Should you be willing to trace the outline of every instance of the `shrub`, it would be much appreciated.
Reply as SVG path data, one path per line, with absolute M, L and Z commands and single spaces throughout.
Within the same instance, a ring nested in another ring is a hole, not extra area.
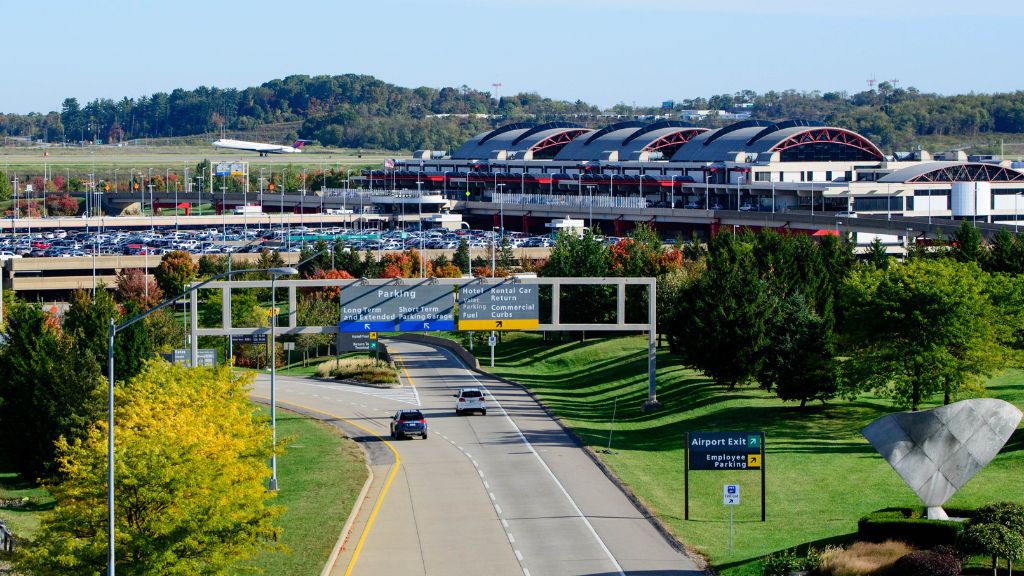
M 930 520 L 920 517 L 919 513 L 907 508 L 891 508 L 874 512 L 858 520 L 858 540 L 870 542 L 883 542 L 889 540 L 901 541 L 922 548 L 930 548 L 940 545 L 955 546 L 959 536 L 965 527 L 962 522 L 952 521 Z
M 997 523 L 978 523 L 972 522 L 964 532 L 960 544 L 961 549 L 968 553 L 985 554 L 991 556 L 993 569 L 995 568 L 997 558 L 1003 558 L 1010 562 L 1024 557 L 1024 537 L 1004 525 Z
M 315 372 L 318 377 L 331 377 L 341 379 L 353 379 L 375 384 L 393 384 L 398 382 L 397 371 L 394 365 L 388 362 L 376 361 L 370 358 L 360 357 L 341 358 L 339 361 L 331 360 L 318 365 Z
M 788 549 L 766 556 L 762 561 L 762 576 L 786 576 L 792 571 L 802 569 L 802 560 L 796 556 L 795 550 Z
M 902 576 L 960 576 L 962 567 L 960 560 L 953 553 L 942 553 L 937 550 L 913 552 L 898 559 L 891 570 L 890 574 Z
M 881 543 L 862 542 L 858 541 L 845 549 L 838 548 L 827 550 L 821 555 L 819 573 L 828 576 L 865 576 L 887 570 L 894 565 L 897 560 L 913 551 L 911 547 L 902 542 L 888 541 Z

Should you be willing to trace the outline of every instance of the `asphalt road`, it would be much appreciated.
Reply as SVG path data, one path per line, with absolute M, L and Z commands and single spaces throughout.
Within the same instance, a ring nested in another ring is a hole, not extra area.
M 392 341 L 388 346 L 398 359 L 405 387 L 383 390 L 291 377 L 278 377 L 276 395 L 281 406 L 311 409 L 332 415 L 344 429 L 368 450 L 375 479 L 356 519 L 350 537 L 330 574 L 377 575 L 601 575 L 686 576 L 702 574 L 691 559 L 671 546 L 590 459 L 522 389 L 467 371 L 449 351 L 420 344 Z M 400 408 L 420 408 L 429 422 L 429 439 L 391 441 L 388 437 L 390 416 Z M 489 414 L 457 417 L 454 412 L 454 390 L 461 386 L 482 386 L 488 390 Z M 259 375 L 255 394 L 269 397 L 269 376 Z

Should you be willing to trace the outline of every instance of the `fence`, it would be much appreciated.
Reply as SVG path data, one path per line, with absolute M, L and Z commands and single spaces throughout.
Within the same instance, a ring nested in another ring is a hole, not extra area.
M 501 192 L 492 194 L 492 202 L 500 204 L 518 204 L 563 206 L 577 208 L 632 208 L 643 209 L 647 207 L 646 198 L 634 196 L 589 195 L 535 194 L 513 193 Z

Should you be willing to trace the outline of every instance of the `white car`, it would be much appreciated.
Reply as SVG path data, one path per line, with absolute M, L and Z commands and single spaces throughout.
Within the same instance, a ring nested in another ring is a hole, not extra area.
M 455 406 L 456 413 L 459 417 L 464 414 L 479 411 L 482 415 L 486 415 L 487 408 L 485 395 L 483 391 L 477 388 L 461 388 L 454 396 L 457 398 Z

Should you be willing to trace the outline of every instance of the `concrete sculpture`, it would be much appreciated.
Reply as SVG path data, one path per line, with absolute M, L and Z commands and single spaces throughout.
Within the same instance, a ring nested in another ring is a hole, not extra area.
M 1010 403 L 998 399 L 982 398 L 962 401 L 920 412 L 904 412 L 888 415 L 876 420 L 863 429 L 862 433 L 875 448 L 925 504 L 929 519 L 949 519 L 941 506 L 978 472 L 988 465 L 1009 439 L 1022 419 L 1022 412 Z

